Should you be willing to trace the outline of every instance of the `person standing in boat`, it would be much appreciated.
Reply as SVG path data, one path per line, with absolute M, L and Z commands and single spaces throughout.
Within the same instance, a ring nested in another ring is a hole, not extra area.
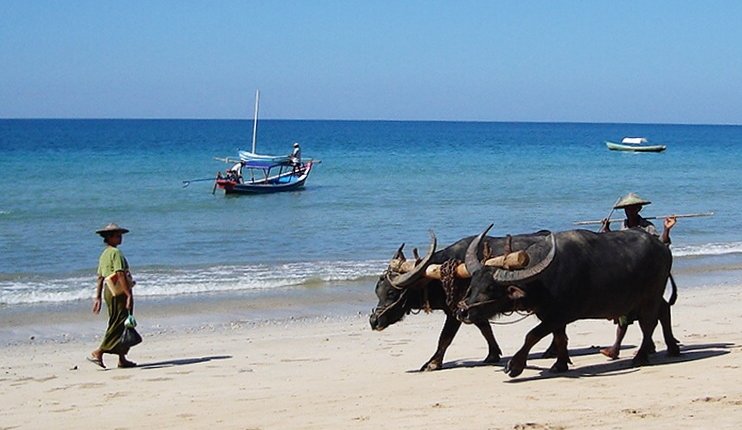
M 651 202 L 643 199 L 634 193 L 630 193 L 620 199 L 613 209 L 624 209 L 626 218 L 622 224 L 621 230 L 633 228 L 640 228 L 653 235 L 658 237 L 664 243 L 669 246 L 671 244 L 670 231 L 676 223 L 676 217 L 672 216 L 665 218 L 663 224 L 664 229 L 661 235 L 659 235 L 653 223 L 642 217 L 639 213 L 645 205 L 651 204 Z M 628 314 L 627 316 L 622 316 L 616 320 L 617 327 L 615 343 L 610 347 L 604 348 L 599 351 L 604 355 L 612 359 L 617 359 L 619 355 L 621 344 L 626 334 L 628 326 L 633 323 L 634 318 Z M 610 222 L 608 218 L 602 220 L 601 232 L 610 231 Z
M 123 235 L 130 230 L 121 227 L 113 222 L 95 232 L 103 237 L 106 247 L 100 256 L 97 272 L 96 293 L 93 301 L 92 312 L 97 315 L 101 309 L 101 299 L 103 295 L 108 311 L 108 326 L 100 346 L 90 354 L 87 360 L 104 369 L 103 354 L 105 353 L 118 355 L 118 367 L 122 368 L 135 367 L 136 363 L 130 361 L 126 358 L 129 348 L 120 346 L 120 339 L 125 328 L 125 323 L 128 317 L 133 310 L 133 295 L 132 288 L 135 283 L 131 278 L 128 262 L 118 247 L 123 242 Z
M 293 167 L 294 173 L 301 169 L 301 150 L 300 146 L 298 142 L 293 142 L 293 150 L 289 158 L 291 163 Z

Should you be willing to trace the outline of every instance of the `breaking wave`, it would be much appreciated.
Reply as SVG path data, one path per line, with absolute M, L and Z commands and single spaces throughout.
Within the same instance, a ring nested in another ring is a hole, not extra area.
M 728 242 L 724 243 L 712 243 L 697 245 L 673 246 L 672 251 L 673 255 L 677 257 L 690 256 L 712 256 L 738 253 L 742 253 L 742 242 Z
M 274 265 L 229 266 L 225 265 L 191 268 L 156 267 L 139 269 L 134 274 L 137 284 L 134 291 L 137 296 L 168 296 L 252 290 L 267 290 L 285 288 L 313 288 L 329 286 L 334 283 L 372 282 L 372 277 L 380 274 L 386 263 L 381 261 L 347 262 L 328 262 L 290 263 Z M 14 274 L 0 276 L 0 304 L 9 305 L 44 303 L 56 303 L 91 299 L 95 290 L 95 275 L 76 275 L 56 278 L 51 276 Z

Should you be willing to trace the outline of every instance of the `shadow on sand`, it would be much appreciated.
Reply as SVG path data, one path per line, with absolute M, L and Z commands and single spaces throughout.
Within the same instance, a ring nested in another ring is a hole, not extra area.
M 226 355 L 221 356 L 212 356 L 193 358 L 189 358 L 177 359 L 155 362 L 145 363 L 141 363 L 136 367 L 143 369 L 156 369 L 169 367 L 190 365 L 195 364 L 207 362 L 215 360 L 223 360 L 232 358 L 232 356 Z
M 500 367 L 504 369 L 505 365 L 510 358 L 510 357 L 504 355 L 498 363 L 484 363 L 483 361 L 465 360 L 461 360 L 446 362 L 444 363 L 442 368 L 437 371 L 453 370 L 460 368 L 470 368 L 485 367 L 489 366 L 494 367 Z M 570 349 L 569 351 L 570 357 L 589 355 L 599 352 L 599 347 L 587 347 L 585 348 Z M 528 360 L 542 359 L 543 351 L 529 354 Z M 419 368 L 414 370 L 408 370 L 407 373 L 415 373 L 419 372 Z M 624 348 L 629 348 L 632 346 L 627 346 Z
M 549 368 L 534 366 L 527 366 L 527 369 L 540 371 L 539 375 L 508 380 L 507 383 L 515 383 L 554 378 L 575 378 L 609 376 L 617 374 L 633 373 L 641 369 L 632 366 L 633 355 L 624 358 L 586 366 L 574 367 L 563 373 L 552 373 Z M 731 343 L 712 343 L 710 344 L 703 344 L 685 345 L 680 347 L 681 353 L 678 357 L 668 357 L 663 349 L 650 356 L 650 362 L 642 367 L 666 365 L 694 361 L 716 357 L 730 353 L 735 344 Z
M 552 372 L 549 367 L 543 367 L 529 364 L 525 369 L 541 371 L 537 376 L 519 377 L 505 381 L 511 383 L 517 383 L 536 380 L 555 378 L 574 378 L 606 376 L 636 372 L 640 369 L 632 366 L 633 354 L 617 360 L 608 360 L 603 363 L 577 367 L 572 366 L 567 372 L 559 373 Z M 680 345 L 681 353 L 679 357 L 668 357 L 663 349 L 650 356 L 650 363 L 644 366 L 653 366 L 680 363 L 716 357 L 730 353 L 730 349 L 737 345 L 731 343 L 712 343 L 708 344 Z M 507 356 L 502 358 L 499 363 L 483 363 L 482 361 L 462 360 L 446 362 L 440 371 L 453 370 L 460 368 L 498 367 L 503 370 L 511 357 Z M 599 354 L 600 347 L 592 346 L 583 348 L 569 349 L 570 358 L 589 355 Z M 528 361 L 542 359 L 543 352 L 529 354 Z M 623 345 L 622 351 L 636 347 L 631 345 Z M 554 358 L 547 358 L 550 367 L 554 362 Z M 407 373 L 416 373 L 420 370 L 408 370 Z

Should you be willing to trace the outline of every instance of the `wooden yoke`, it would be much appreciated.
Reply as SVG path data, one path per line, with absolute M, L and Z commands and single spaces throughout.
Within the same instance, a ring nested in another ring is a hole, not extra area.
M 502 268 L 506 270 L 521 269 L 527 266 L 529 262 L 529 256 L 525 251 L 521 250 L 515 252 L 503 254 L 503 255 L 492 258 L 484 262 L 484 265 L 492 267 Z
M 389 264 L 389 269 L 394 272 L 399 273 L 405 273 L 409 272 L 413 270 L 415 266 L 415 260 L 409 260 L 393 259 Z
M 492 258 L 491 258 L 484 262 L 485 266 L 500 268 L 507 270 L 521 269 L 527 266 L 529 262 L 529 256 L 524 250 L 514 252 L 505 254 Z M 440 264 L 432 264 L 426 268 L 425 276 L 434 279 L 441 280 Z M 471 274 L 468 273 L 464 263 L 460 263 L 456 268 L 455 275 L 458 278 L 470 278 Z

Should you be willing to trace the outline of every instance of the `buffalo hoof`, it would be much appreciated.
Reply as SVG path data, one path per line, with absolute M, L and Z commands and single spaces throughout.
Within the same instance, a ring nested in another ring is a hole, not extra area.
M 649 364 L 649 359 L 647 354 L 636 354 L 632 360 L 632 366 L 636 367 L 640 367 Z
M 517 364 L 513 363 L 513 362 L 512 358 L 507 364 L 505 368 L 505 371 L 511 378 L 519 376 L 523 371 L 525 367 L 524 365 Z
M 420 369 L 421 372 L 433 371 L 438 370 L 442 368 L 442 364 L 440 361 L 432 360 L 422 366 Z
M 485 358 L 483 362 L 486 364 L 495 364 L 499 362 L 501 358 L 502 357 L 498 354 L 492 354 L 494 355 L 489 355 Z
M 563 373 L 568 371 L 568 362 L 562 361 L 558 361 L 551 367 L 550 371 L 556 373 Z
M 670 344 L 672 345 L 668 345 L 667 354 L 668 356 L 672 357 L 676 357 L 680 355 L 680 350 L 678 345 L 676 344 Z

